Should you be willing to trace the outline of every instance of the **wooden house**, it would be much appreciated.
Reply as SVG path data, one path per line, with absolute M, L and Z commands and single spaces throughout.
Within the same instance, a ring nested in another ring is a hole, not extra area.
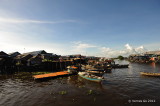
M 25 53 L 26 54 L 31 54 L 32 56 L 36 56 L 40 54 L 47 54 L 47 52 L 43 50 L 38 50 L 40 51 L 36 51 Z
M 9 56 L 8 54 L 2 51 L 0 51 L 0 58 L 5 58 Z
M 18 52 L 12 52 L 14 53 L 9 53 L 9 56 L 13 58 L 21 54 Z
M 42 59 L 49 60 L 56 60 L 61 56 L 55 55 L 57 54 L 47 53 L 47 52 L 43 50 L 38 50 L 40 51 L 36 51 L 25 53 L 26 54 L 31 54 L 33 56 L 41 56 Z
M 14 58 L 15 59 L 17 63 L 24 65 L 27 65 L 28 61 L 28 59 L 32 58 L 33 56 L 30 54 L 25 54 L 27 53 L 19 55 Z
M 43 59 L 41 55 L 39 53 L 39 55 L 31 57 L 32 58 L 28 59 L 28 65 L 27 63 L 28 66 L 33 65 L 40 65 L 41 64 Z
M 41 56 L 43 59 L 50 60 L 58 60 L 60 56 L 56 55 L 57 54 L 48 53 L 46 54 L 41 54 Z
M 160 51 L 147 51 L 149 52 L 145 52 L 144 54 L 151 57 L 155 57 L 160 56 Z
M 2 58 L 0 58 L 0 66 L 2 66 L 4 62 L 4 59 Z

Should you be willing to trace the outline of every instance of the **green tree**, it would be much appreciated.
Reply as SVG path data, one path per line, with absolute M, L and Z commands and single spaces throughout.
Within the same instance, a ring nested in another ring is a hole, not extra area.
M 120 60 L 124 60 L 124 57 L 120 55 L 121 56 L 116 57 Z

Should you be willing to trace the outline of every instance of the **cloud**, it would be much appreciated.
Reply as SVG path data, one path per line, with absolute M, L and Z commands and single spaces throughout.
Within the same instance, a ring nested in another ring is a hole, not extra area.
M 37 24 L 52 24 L 65 23 L 74 23 L 78 21 L 74 20 L 68 20 L 54 21 L 49 21 L 35 20 L 22 19 L 10 18 L 6 18 L 0 17 L 0 23 L 10 23 L 15 24 L 13 23 L 19 24 L 24 23 L 22 24 L 26 23 Z
M 100 52 L 99 50 L 99 56 L 102 57 L 109 57 L 107 58 L 112 57 L 116 57 L 120 55 L 125 56 L 129 56 L 131 54 L 136 54 L 143 53 L 149 50 L 147 50 L 147 49 L 142 46 L 137 47 L 135 48 L 131 46 L 128 44 L 124 45 L 125 49 L 123 50 L 114 50 L 110 48 L 105 47 L 101 47 L 99 48 Z
M 133 48 L 128 44 L 125 45 L 125 46 L 127 50 L 133 51 Z
M 145 46 L 141 46 L 136 48 L 135 49 L 136 53 L 143 53 L 147 51 L 149 51 L 145 48 L 143 47 Z
M 4 51 L 8 53 L 18 51 L 22 53 L 27 52 L 39 50 L 45 50 L 48 52 L 59 54 L 61 55 L 70 54 L 70 51 L 68 51 L 66 46 L 65 44 L 64 46 L 62 42 L 55 43 L 53 42 L 49 42 L 49 39 L 54 38 L 56 35 L 53 30 L 55 29 L 52 29 L 38 25 L 35 24 L 49 24 L 68 23 L 74 23 L 78 21 L 74 20 L 69 20 L 53 21 L 49 21 L 31 20 L 25 19 L 9 18 L 5 18 L 1 16 L 0 17 L 0 51 Z M 5 16 L 8 17 L 10 16 Z
M 64 45 L 60 43 L 56 43 L 50 42 L 52 43 L 46 42 L 39 41 L 36 37 L 31 37 L 24 35 L 11 32 L 4 32 L 0 31 L 1 38 L 0 41 L 0 51 L 3 51 L 8 53 L 18 51 L 22 53 L 27 52 L 39 50 L 46 50 L 48 52 L 57 54 L 62 55 L 65 53 L 69 53 L 67 51 L 67 47 Z
M 126 53 L 127 55 L 132 54 L 138 54 L 143 53 L 147 51 L 149 51 L 145 48 L 143 47 L 145 46 L 140 46 L 135 48 L 131 46 L 128 44 L 125 45 L 126 49 L 127 50 L 123 50 L 127 52 Z
M 142 53 L 148 50 L 143 47 L 144 46 L 140 46 L 135 48 L 134 47 L 129 45 L 129 44 L 124 45 L 124 49 L 122 50 L 115 50 L 108 47 L 102 47 L 87 43 L 82 42 L 80 41 L 76 42 L 68 43 L 68 45 L 62 44 L 61 42 L 59 43 L 52 43 L 42 42 L 36 39 L 37 38 L 32 38 L 32 41 L 30 37 L 22 38 L 26 35 L 17 35 L 17 33 L 9 32 L 4 32 L 0 31 L 0 35 L 4 35 L 6 36 L 1 36 L 0 43 L 1 50 L 0 51 L 4 51 L 8 53 L 16 51 L 18 51 L 22 53 L 27 52 L 39 50 L 46 50 L 47 52 L 54 53 L 61 55 L 78 54 L 86 55 L 90 55 L 104 57 L 109 57 L 107 58 L 113 57 L 117 57 L 118 55 L 127 56 L 131 54 L 140 53 Z
M 160 48 L 160 42 L 155 42 L 153 43 L 148 43 L 143 45 L 148 48 L 148 49 L 152 51 L 156 50 L 160 50 L 159 46 Z
M 126 44 L 124 45 L 124 49 L 122 50 L 115 50 L 108 47 L 102 47 L 87 43 L 84 43 L 80 41 L 76 42 L 72 42 L 72 48 L 71 52 L 75 52 L 73 53 L 75 54 L 79 53 L 77 54 L 88 55 L 92 55 L 101 57 L 105 57 L 109 58 L 112 57 L 116 57 L 120 55 L 125 56 L 129 56 L 131 54 L 143 53 L 147 51 L 146 47 L 145 49 L 144 46 L 134 47 L 128 44 Z M 95 50 L 90 50 L 93 49 Z
M 80 54 L 85 54 L 87 50 L 87 49 L 92 48 L 96 48 L 97 46 L 91 44 L 80 42 L 82 41 L 77 41 L 79 42 L 72 42 L 72 50 L 70 51 Z

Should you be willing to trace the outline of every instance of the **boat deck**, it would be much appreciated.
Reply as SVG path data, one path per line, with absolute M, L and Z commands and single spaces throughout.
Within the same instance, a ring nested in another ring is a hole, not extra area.
M 69 71 L 60 71 L 62 72 L 57 72 L 46 74 L 38 75 L 34 75 L 33 78 L 36 79 L 50 78 L 52 77 L 52 78 L 65 75 L 69 75 L 71 74 L 67 72 Z

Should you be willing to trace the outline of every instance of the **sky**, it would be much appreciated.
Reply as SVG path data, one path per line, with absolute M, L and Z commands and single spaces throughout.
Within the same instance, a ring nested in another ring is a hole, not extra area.
M 160 50 L 160 41 L 159 43 L 160 35 L 160 0 L 0 0 L 0 51 L 3 51 L 7 53 L 18 51 L 21 53 L 40 50 L 45 50 L 50 53 L 61 55 L 80 54 L 90 56 L 113 57 L 120 55 L 126 56 L 137 53 L 142 53 L 148 51 L 156 50 Z

